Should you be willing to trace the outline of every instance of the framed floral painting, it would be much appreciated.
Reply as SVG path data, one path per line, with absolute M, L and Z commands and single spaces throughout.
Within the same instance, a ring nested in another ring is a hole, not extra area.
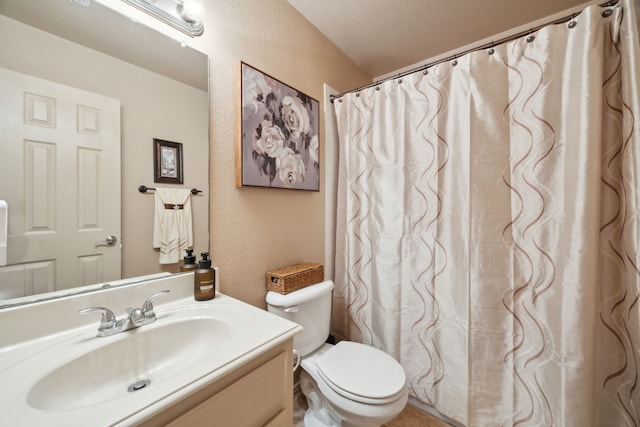
M 319 105 L 318 101 L 266 74 L 242 62 L 240 83 L 241 101 L 241 117 L 239 121 L 236 181 L 239 187 L 245 186 L 279 188 L 319 191 Z

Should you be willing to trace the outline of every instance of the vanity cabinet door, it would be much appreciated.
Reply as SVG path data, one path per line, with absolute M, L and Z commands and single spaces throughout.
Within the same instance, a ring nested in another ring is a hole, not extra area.
M 292 420 L 287 420 L 285 409 L 291 396 L 288 392 L 287 381 L 291 381 L 291 376 L 287 374 L 286 370 L 291 370 L 286 353 L 282 352 L 220 391 L 170 423 L 169 426 L 176 427 L 201 426 L 205 425 L 242 427 L 259 426 L 282 427 L 291 425 Z
M 275 427 L 290 426 L 292 421 L 287 418 L 287 412 L 283 409 L 275 416 L 265 424 L 264 423 L 263 427 Z

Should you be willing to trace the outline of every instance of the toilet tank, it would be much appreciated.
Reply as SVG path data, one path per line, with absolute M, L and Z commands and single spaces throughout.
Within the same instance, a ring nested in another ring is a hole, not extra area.
M 312 285 L 285 295 L 271 291 L 267 293 L 266 299 L 268 311 L 301 325 L 304 329 L 293 337 L 293 345 L 302 357 L 311 353 L 324 344 L 329 335 L 333 282 L 329 280 Z

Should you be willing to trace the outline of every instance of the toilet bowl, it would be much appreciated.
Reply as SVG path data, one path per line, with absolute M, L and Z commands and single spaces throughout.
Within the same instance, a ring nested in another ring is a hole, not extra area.
M 267 305 L 269 311 L 300 324 L 305 329 L 294 337 L 294 347 L 301 357 L 300 387 L 307 400 L 308 408 L 304 417 L 305 427 L 378 426 L 394 418 L 406 405 L 408 398 L 405 373 L 397 361 L 379 349 L 355 342 L 341 341 L 335 345 L 325 343 L 328 336 L 333 282 L 325 281 L 285 295 L 272 292 L 267 293 Z
M 310 409 L 305 415 L 305 427 L 328 426 L 378 426 L 391 420 L 406 406 L 408 395 L 404 372 L 398 363 L 386 353 L 372 347 L 348 341 L 342 341 L 334 346 L 326 344 L 310 356 L 302 359 L 301 365 L 303 369 L 300 379 L 301 388 L 306 397 Z

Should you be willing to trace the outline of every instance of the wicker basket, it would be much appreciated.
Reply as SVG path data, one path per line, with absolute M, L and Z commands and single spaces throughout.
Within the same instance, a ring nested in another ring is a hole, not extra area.
M 277 292 L 282 294 L 286 294 L 303 288 L 312 284 L 318 283 L 324 280 L 324 269 L 322 264 L 312 263 L 303 263 L 294 265 L 275 270 L 270 271 L 266 273 L 266 282 L 268 290 Z

